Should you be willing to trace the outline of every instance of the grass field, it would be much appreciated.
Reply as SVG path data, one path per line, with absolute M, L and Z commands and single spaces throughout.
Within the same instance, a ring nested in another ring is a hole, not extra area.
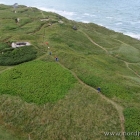
M 0 127 L 0 139 L 3 140 L 25 140 L 19 137 L 15 137 L 17 136 L 11 134 L 11 132 L 6 129 L 2 127 Z
M 98 140 L 136 140 L 140 137 L 128 136 L 125 137 L 121 136 L 105 136 L 103 132 L 133 132 L 140 131 L 140 126 L 139 122 L 140 116 L 140 90 L 140 41 L 122 34 L 97 25 L 92 23 L 87 24 L 73 21 L 67 19 L 54 13 L 41 11 L 36 8 L 31 8 L 24 6 L 19 6 L 16 13 L 13 12 L 13 8 L 9 6 L 0 5 L 0 64 L 0 123 L 7 131 L 10 135 L 4 134 L 7 137 L 19 136 L 23 139 L 29 139 L 34 140 L 38 139 L 47 140 L 75 140 L 73 139 L 89 140 L 93 139 Z M 11 49 L 8 42 L 25 41 L 32 43 L 31 49 L 24 47 L 18 50 Z M 40 18 L 48 17 L 48 21 L 40 21 Z M 101 93 L 97 93 L 96 88 L 101 86 Z M 17 17 L 21 18 L 18 24 L 14 22 Z M 73 25 L 77 26 L 78 30 L 72 30 Z M 59 61 L 55 62 L 56 55 L 59 59 Z M 2 50 L 6 52 L 3 58 Z M 58 22 L 59 20 L 63 20 L 63 24 Z M 50 51 L 53 55 L 48 55 Z M 20 64 L 13 66 L 10 66 L 14 64 Z M 33 61 L 29 61 L 29 60 L 37 59 Z M 15 59 L 19 63 L 15 63 Z M 1 66 L 5 64 L 8 66 Z
M 0 103 L 1 115 L 8 129 L 12 129 L 15 127 L 19 129 L 14 132 L 17 133 L 17 131 L 20 135 L 27 139 L 30 133 L 31 139 L 45 139 L 49 140 L 56 139 L 83 139 L 81 140 L 88 139 L 110 139 L 110 138 L 104 136 L 104 131 L 120 131 L 120 124 L 117 112 L 113 106 L 107 102 L 103 99 L 96 93 L 92 90 L 77 84 L 76 88 L 69 91 L 65 98 L 60 100 L 56 104 L 48 103 L 42 106 L 38 106 L 34 104 L 30 104 L 23 102 L 20 98 L 12 96 L 6 95 L 1 95 L 0 99 Z M 111 139 L 122 139 L 117 136 Z

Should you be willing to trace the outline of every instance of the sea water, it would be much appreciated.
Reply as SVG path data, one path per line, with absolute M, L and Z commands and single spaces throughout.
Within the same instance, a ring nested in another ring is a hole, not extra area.
M 0 4 L 1 3 L 9 5 L 13 5 L 14 3 L 18 3 L 19 5 L 23 5 L 36 7 L 42 10 L 54 12 L 59 14 L 69 19 L 81 22 L 89 23 L 90 22 L 103 26 L 116 31 L 119 32 L 123 33 L 132 37 L 140 39 L 140 0 L 89 0 L 40 0 L 0 0 Z

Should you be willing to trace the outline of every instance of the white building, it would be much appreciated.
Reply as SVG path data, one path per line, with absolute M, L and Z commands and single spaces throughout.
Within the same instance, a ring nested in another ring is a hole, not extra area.
M 12 48 L 22 47 L 24 46 L 28 46 L 32 45 L 28 42 L 14 42 L 11 44 Z

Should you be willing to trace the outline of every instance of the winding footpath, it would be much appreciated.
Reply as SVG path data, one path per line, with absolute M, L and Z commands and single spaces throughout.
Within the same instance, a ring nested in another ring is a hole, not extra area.
M 79 81 L 79 83 L 86 87 L 87 87 L 95 91 L 95 93 L 99 94 L 101 98 L 102 98 L 108 102 L 109 103 L 113 105 L 116 109 L 118 113 L 120 119 L 121 133 L 122 135 L 125 131 L 124 121 L 125 122 L 123 111 L 123 107 L 118 104 L 112 100 L 108 98 L 102 94 L 101 93 L 97 93 L 97 90 L 94 88 L 86 84 L 80 79 L 78 77 L 75 73 L 67 68 L 62 64 L 60 62 L 57 64 L 59 64 L 64 68 L 71 72 L 75 78 Z M 108 53 L 107 49 L 106 49 L 95 42 L 83 31 L 81 29 L 80 32 L 82 32 L 90 41 L 91 42 L 95 45 L 102 49 L 103 50 L 108 54 Z M 123 134 L 122 136 L 122 140 L 125 140 L 125 136 Z M 45 54 L 41 57 L 37 59 L 40 59 L 46 56 Z M 42 16 L 44 17 L 43 14 Z
M 94 90 L 94 92 L 98 94 L 99 96 L 100 94 L 100 97 L 107 101 L 109 103 L 113 105 L 117 111 L 120 119 L 121 131 L 121 133 L 122 135 L 125 131 L 124 123 L 125 121 L 123 113 L 123 107 L 118 104 L 105 96 L 101 93 L 97 93 L 97 90 L 94 88 L 86 84 L 80 79 L 78 77 L 75 73 L 67 68 L 62 64 L 60 62 L 57 64 L 59 64 L 65 69 L 66 69 L 71 72 L 76 79 L 77 79 L 80 84 L 90 89 Z M 125 136 L 123 135 L 122 136 L 122 140 L 125 140 Z
M 113 101 L 102 94 L 100 92 L 100 96 L 104 99 L 110 103 L 115 107 L 118 112 L 120 120 L 121 127 L 121 131 L 123 135 L 123 132 L 125 132 L 125 128 L 124 123 L 125 121 L 123 111 L 123 107 L 119 105 Z M 101 46 L 92 40 L 85 32 L 80 30 L 80 32 L 82 32 L 90 41 L 91 42 L 95 45 L 102 49 L 108 54 L 109 54 L 108 51 L 109 50 L 107 50 L 102 46 Z M 121 60 L 119 61 L 123 61 L 128 69 L 136 75 L 136 76 L 140 78 L 140 75 L 128 66 L 130 65 L 128 64 L 136 64 L 134 63 L 130 63 L 124 60 L 119 59 Z M 78 77 L 74 74 L 77 79 L 78 79 L 81 84 L 84 84 Z M 125 135 L 124 137 L 122 134 L 122 140 L 125 140 Z M 116 41 L 119 41 L 120 43 L 127 44 L 119 40 Z M 86 86 L 90 87 L 87 85 L 86 85 Z M 94 87 L 93 89 L 95 90 Z M 90 88 L 92 88 L 91 86 Z
M 100 96 L 105 100 L 113 105 L 116 109 L 118 113 L 120 119 L 121 131 L 122 135 L 125 131 L 125 127 L 124 123 L 125 121 L 123 111 L 123 107 L 118 104 L 112 100 L 103 95 L 104 94 L 99 93 Z M 108 54 L 108 51 L 103 47 L 98 44 L 91 39 L 85 32 L 80 30 L 80 32 L 82 32 L 90 41 L 91 42 L 95 45 L 102 49 Z M 88 87 L 88 88 L 92 88 L 93 90 L 97 92 L 97 90 L 92 87 L 89 86 L 84 83 L 77 77 L 75 73 L 72 72 L 75 77 L 75 79 L 76 77 L 78 81 L 82 84 Z M 125 140 L 125 136 L 123 134 L 122 136 L 122 140 Z M 131 70 L 128 66 L 128 63 L 124 61 L 128 69 L 129 68 Z
M 60 65 L 65 69 L 66 69 L 71 72 L 76 79 L 77 79 L 80 84 L 90 89 L 94 90 L 94 92 L 98 94 L 99 96 L 100 94 L 100 97 L 107 101 L 109 103 L 113 105 L 116 109 L 118 113 L 120 119 L 121 131 L 123 135 L 123 132 L 125 132 L 124 122 L 124 120 L 125 122 L 123 112 L 123 107 L 118 104 L 105 96 L 103 94 L 99 93 L 96 92 L 98 91 L 94 88 L 86 84 L 80 79 L 78 77 L 75 73 L 67 68 L 62 64 L 59 62 L 57 63 Z M 0 74 L 7 70 L 8 70 L 14 67 L 12 66 L 13 67 L 9 67 L 1 71 L 0 70 Z M 47 54 L 45 54 L 40 57 L 36 59 L 38 60 L 44 58 Z M 122 140 L 125 140 L 125 137 L 122 135 Z
M 108 54 L 109 54 L 108 50 L 106 49 L 102 46 L 93 41 L 85 32 L 80 30 L 80 32 L 82 32 L 90 41 L 91 42 L 95 45 L 102 49 Z M 134 70 L 129 67 L 129 64 L 136 64 L 134 63 L 130 63 L 124 60 L 119 59 L 119 60 L 124 62 L 127 68 L 134 73 L 134 74 L 140 78 L 140 75 L 135 72 Z M 124 44 L 127 44 L 121 41 L 117 40 L 118 41 Z M 113 57 L 114 57 L 114 56 L 110 56 Z M 115 40 L 116 40 L 116 39 L 115 38 Z M 116 58 L 117 57 L 115 57 L 115 58 Z
M 10 66 L 0 71 L 0 74 L 8 70 L 13 68 L 15 66 Z
M 126 67 L 130 70 L 136 75 L 140 78 L 140 75 L 135 72 L 134 70 L 129 67 L 129 64 L 131 64 L 127 62 L 122 60 L 126 65 Z
M 91 39 L 84 31 L 80 30 L 80 32 L 82 32 L 90 41 L 91 42 L 95 45 L 102 49 L 107 53 L 109 52 L 103 47 L 98 44 Z

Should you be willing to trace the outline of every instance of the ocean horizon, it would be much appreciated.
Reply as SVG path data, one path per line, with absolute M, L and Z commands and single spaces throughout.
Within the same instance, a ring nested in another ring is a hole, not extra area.
M 24 5 L 28 6 L 35 7 L 44 11 L 48 11 L 57 13 L 67 18 L 67 19 L 74 20 L 78 22 L 90 23 L 94 23 L 112 30 L 119 32 L 137 39 L 140 39 L 140 1 L 138 0 L 135 1 L 131 0 L 125 1 L 127 0 L 117 0 L 119 1 L 110 0 L 106 1 L 102 0 L 98 1 L 92 0 L 83 1 L 85 0 L 79 0 L 75 1 L 71 0 L 64 1 L 66 0 L 51 0 L 53 1 L 45 0 L 36 1 L 34 0 L 23 0 L 25 1 L 19 0 L 0 0 L 0 4 L 13 5 L 14 3 L 18 3 L 20 5 Z

